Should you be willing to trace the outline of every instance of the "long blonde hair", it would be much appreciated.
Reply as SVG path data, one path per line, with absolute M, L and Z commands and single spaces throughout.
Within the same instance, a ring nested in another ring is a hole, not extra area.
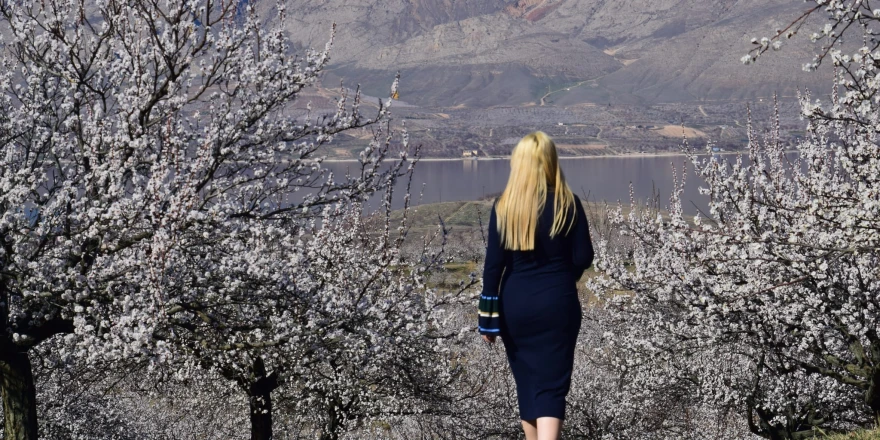
M 574 196 L 567 184 L 558 163 L 558 157 L 555 145 L 548 135 L 538 130 L 524 137 L 513 150 L 510 163 L 511 170 L 507 186 L 496 204 L 497 225 L 503 247 L 510 250 L 534 250 L 536 230 L 538 217 L 546 202 L 548 188 L 552 182 L 555 187 L 554 208 L 554 218 L 550 236 L 555 236 L 567 226 L 566 235 L 574 222 L 575 213 Z M 571 221 L 566 222 L 570 211 L 572 214 Z

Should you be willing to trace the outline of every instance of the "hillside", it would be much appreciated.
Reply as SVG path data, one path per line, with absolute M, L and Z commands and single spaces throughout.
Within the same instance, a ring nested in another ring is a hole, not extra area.
M 753 67 L 740 65 L 739 58 L 748 50 L 750 37 L 769 35 L 798 16 L 806 7 L 802 0 L 743 0 L 712 2 L 693 0 L 483 0 L 432 1 L 416 0 L 294 0 L 288 28 L 293 38 L 304 46 L 321 47 L 329 35 L 330 23 L 337 22 L 338 34 L 333 53 L 333 80 L 340 78 L 364 84 L 367 91 L 382 96 L 396 70 L 402 71 L 401 99 L 410 104 L 430 107 L 522 105 L 548 103 L 545 94 L 567 86 L 551 96 L 550 102 L 561 105 L 594 104 L 643 104 L 751 99 L 770 96 L 775 91 L 790 97 L 800 87 L 824 84 L 822 76 L 803 73 L 800 68 L 815 48 L 802 35 L 773 57 Z
M 303 99 L 329 108 L 341 81 L 348 88 L 359 84 L 368 96 L 386 96 L 396 71 L 401 73 L 400 93 L 394 117 L 405 122 L 414 145 L 420 145 L 423 157 L 459 158 L 476 150 L 479 156 L 506 156 L 520 137 L 538 128 L 553 136 L 565 156 L 641 154 L 676 151 L 684 134 L 699 149 L 711 142 L 718 150 L 742 150 L 746 141 L 746 105 L 750 105 L 756 126 L 763 129 L 772 118 L 774 93 L 781 97 L 781 134 L 789 142 L 804 135 L 795 97 L 799 90 L 811 90 L 818 98 L 830 92 L 830 68 L 807 74 L 801 67 L 817 50 L 806 36 L 820 26 L 814 18 L 795 39 L 785 41 L 781 51 L 768 54 L 755 65 L 747 66 L 738 61 L 751 48 L 750 38 L 768 36 L 801 15 L 808 6 L 801 0 L 729 0 L 710 2 L 691 0 L 422 0 L 291 0 L 285 26 L 299 49 L 324 46 L 334 21 L 338 27 L 330 65 L 317 92 Z M 366 132 L 340 135 L 327 155 L 338 159 L 355 158 L 365 144 Z M 250 0 L 270 15 L 275 2 Z

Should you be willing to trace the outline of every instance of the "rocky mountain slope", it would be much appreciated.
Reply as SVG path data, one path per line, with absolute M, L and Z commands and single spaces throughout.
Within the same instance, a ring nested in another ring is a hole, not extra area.
M 401 101 L 421 106 L 482 108 L 501 105 L 653 104 L 679 102 L 715 102 L 753 100 L 776 92 L 788 97 L 804 86 L 825 92 L 829 72 L 806 74 L 800 68 L 816 48 L 802 35 L 784 45 L 784 50 L 764 58 L 756 66 L 743 66 L 738 59 L 748 51 L 750 38 L 766 36 L 787 24 L 810 6 L 799 0 L 321 0 L 292 0 L 288 9 L 287 29 L 302 46 L 323 47 L 334 21 L 339 29 L 332 54 L 334 67 L 326 79 L 329 84 L 344 78 L 346 84 L 361 83 L 368 93 L 383 95 L 395 71 L 402 71 Z M 266 0 L 255 0 L 258 7 L 271 7 Z

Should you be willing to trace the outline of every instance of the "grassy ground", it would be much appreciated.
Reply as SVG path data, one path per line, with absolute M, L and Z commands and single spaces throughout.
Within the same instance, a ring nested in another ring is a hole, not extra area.
M 830 440 L 880 440 L 880 430 L 872 430 L 868 431 L 860 431 L 852 432 L 844 434 L 840 434 L 830 435 L 822 437 L 816 437 L 817 439 Z
M 417 231 L 426 230 L 436 230 L 440 218 L 448 228 L 474 228 L 479 227 L 481 218 L 484 226 L 488 223 L 488 217 L 491 206 L 491 201 L 460 201 L 458 202 L 446 202 L 429 204 L 413 207 L 408 214 L 408 222 L 412 229 Z M 395 211 L 392 216 L 392 220 L 398 220 L 402 215 L 402 211 Z
M 409 214 L 409 225 L 415 229 L 432 229 L 437 227 L 439 218 L 442 218 L 447 227 L 463 227 L 474 228 L 479 227 L 481 221 L 484 228 L 487 226 L 492 205 L 492 200 L 479 200 L 477 201 L 468 201 L 446 202 L 428 204 L 412 207 Z M 599 213 L 604 211 L 606 204 L 585 203 L 585 209 L 589 218 L 591 213 Z M 395 211 L 392 215 L 392 220 L 399 220 L 403 211 Z M 622 214 L 628 215 L 629 211 L 627 206 Z
M 436 231 L 440 219 L 442 219 L 447 228 L 453 232 L 466 233 L 470 232 L 476 234 L 481 223 L 484 229 L 487 227 L 492 201 L 486 200 L 472 201 L 446 202 L 429 204 L 413 207 L 408 214 L 408 223 L 411 229 L 411 236 L 416 237 Z M 471 272 L 475 271 L 479 272 L 483 267 L 471 262 L 453 262 L 445 265 L 448 272 L 447 282 L 457 278 L 466 279 Z M 591 305 L 597 299 L 583 287 L 583 283 L 588 279 L 598 274 L 591 268 L 586 271 L 578 284 L 582 300 Z M 392 221 L 399 221 L 403 211 L 395 211 L 392 215 Z M 599 208 L 588 204 L 587 208 Z M 461 235 L 454 238 L 461 239 Z

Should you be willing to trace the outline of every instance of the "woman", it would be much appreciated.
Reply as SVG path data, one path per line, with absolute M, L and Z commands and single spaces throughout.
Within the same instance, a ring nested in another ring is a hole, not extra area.
M 511 158 L 511 171 L 506 188 L 494 206 L 490 217 L 488 242 L 483 278 L 483 288 L 479 305 L 479 331 L 487 342 L 494 343 L 497 336 L 501 337 L 516 384 L 520 416 L 527 440 L 558 440 L 565 413 L 565 398 L 569 390 L 576 342 L 582 318 L 576 283 L 592 262 L 593 253 L 587 220 L 583 208 L 566 183 L 558 161 L 555 145 L 545 133 L 535 132 L 524 137 L 514 149 Z

